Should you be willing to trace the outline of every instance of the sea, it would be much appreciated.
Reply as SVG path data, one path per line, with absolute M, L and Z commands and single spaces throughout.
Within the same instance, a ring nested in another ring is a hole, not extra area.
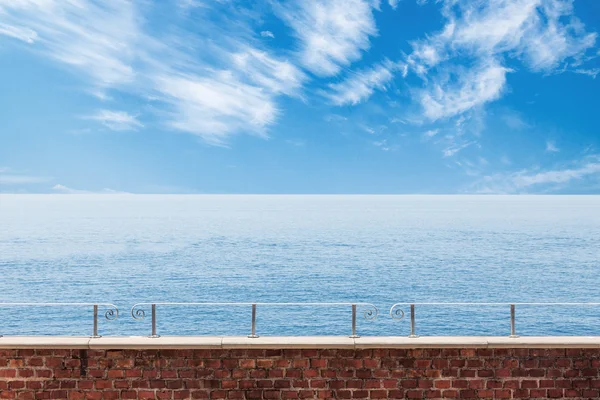
M 117 305 L 119 318 L 106 320 L 107 306 L 100 305 L 99 334 L 144 336 L 151 333 L 150 303 L 155 303 L 158 335 L 249 335 L 251 326 L 251 303 L 256 303 L 256 334 L 261 335 L 351 335 L 351 303 L 362 303 L 357 306 L 357 335 L 406 336 L 410 331 L 409 303 L 415 303 L 415 329 L 420 336 L 447 335 L 510 335 L 510 303 L 600 303 L 600 196 L 390 195 L 144 195 L 117 194 L 45 195 L 1 194 L 0 199 L 0 335 L 91 335 L 93 324 L 92 303 Z M 576 305 L 516 305 L 516 330 L 519 335 L 600 335 L 600 304 Z M 404 319 L 393 319 L 389 309 L 398 302 L 405 313 Z M 84 303 L 73 305 L 12 305 L 7 303 Z M 372 316 L 373 306 L 378 310 L 376 319 L 363 318 Z M 484 305 L 446 303 L 501 303 Z

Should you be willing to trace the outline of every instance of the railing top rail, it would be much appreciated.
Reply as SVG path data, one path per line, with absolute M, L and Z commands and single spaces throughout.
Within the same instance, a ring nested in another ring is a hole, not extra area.
M 392 308 L 396 306 L 405 305 L 437 305 L 460 306 L 482 305 L 487 306 L 507 306 L 511 305 L 536 306 L 553 306 L 557 305 L 576 306 L 600 306 L 600 302 L 530 302 L 514 302 L 498 303 L 480 302 L 482 303 L 474 302 L 451 302 L 447 303 L 443 302 L 400 302 L 392 305 Z
M 411 302 L 403 302 L 392 305 L 392 308 L 396 306 L 407 306 L 412 304 L 416 306 L 511 306 L 509 305 L 518 306 L 600 306 L 600 303 L 538 303 L 472 303 L 443 303 L 433 302 L 435 303 L 427 302 L 423 303 Z
M 84 303 L 65 303 L 61 302 L 49 303 L 25 302 L 12 302 L 8 303 L 4 302 L 0 302 L 0 307 L 5 306 L 41 306 L 39 307 L 48 306 L 96 306 L 94 305 L 101 306 L 105 306 L 117 308 L 115 304 L 109 303 L 96 302 Z
M 215 306 L 224 305 L 250 305 L 273 306 L 290 306 L 294 305 L 303 306 L 341 306 L 362 305 L 375 306 L 371 303 L 361 302 L 335 302 L 331 303 L 321 302 L 142 302 L 134 304 L 134 307 L 144 305 L 200 305 L 198 306 L 207 305 L 217 305 Z

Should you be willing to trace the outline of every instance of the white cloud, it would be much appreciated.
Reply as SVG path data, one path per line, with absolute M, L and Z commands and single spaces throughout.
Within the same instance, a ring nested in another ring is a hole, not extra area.
M 388 2 L 391 7 L 391 8 L 395 10 L 397 8 L 399 1 L 400 0 L 388 0 Z
M 87 194 L 92 193 L 89 191 L 70 188 L 60 184 L 56 184 L 56 185 L 52 187 L 52 190 L 56 192 L 68 194 Z
M 459 74 L 457 82 L 453 84 L 439 83 L 421 91 L 420 102 L 424 110 L 424 115 L 432 120 L 449 117 L 463 113 L 471 109 L 482 105 L 488 102 L 499 98 L 506 81 L 506 73 L 511 71 L 492 61 L 491 63 L 482 65 L 475 69 Z
M 433 137 L 439 133 L 439 129 L 430 129 L 432 130 L 428 130 L 425 132 L 423 134 L 424 137 L 429 138 Z
M 184 75 L 164 75 L 156 78 L 156 90 L 159 91 L 164 100 L 172 106 L 170 124 L 173 128 L 202 136 L 209 143 L 215 145 L 223 145 L 226 138 L 233 133 L 240 132 L 250 133 L 260 136 L 266 136 L 265 127 L 274 121 L 278 112 L 271 96 L 259 87 L 241 83 L 228 71 L 222 71 L 215 74 L 215 78 Z
M 574 9 L 570 0 L 492 0 L 479 2 L 467 0 L 447 0 L 443 7 L 443 14 L 447 21 L 441 32 L 412 43 L 414 50 L 406 59 L 411 70 L 424 79 L 424 88 L 419 97 L 427 116 L 432 120 L 458 114 L 489 101 L 499 98 L 506 83 L 505 72 L 510 71 L 502 65 L 507 58 L 518 59 L 532 71 L 557 72 L 561 64 L 572 59 L 574 64 L 595 44 L 597 33 L 587 33 L 582 23 L 573 15 Z M 448 71 L 459 71 L 455 80 L 463 82 L 462 86 L 448 78 Z M 458 69 L 466 63 L 475 67 Z M 472 78 L 481 83 L 471 83 Z
M 107 90 L 120 91 L 152 102 L 152 109 L 163 124 L 199 136 L 210 144 L 223 144 L 234 133 L 247 133 L 265 137 L 269 126 L 279 113 L 276 101 L 278 96 L 287 95 L 298 96 L 306 75 L 289 62 L 253 46 L 254 31 L 242 21 L 236 21 L 235 30 L 225 31 L 227 24 L 217 24 L 202 13 L 218 6 L 228 7 L 225 1 L 206 3 L 194 1 L 178 1 L 181 6 L 201 6 L 198 16 L 206 17 L 193 33 L 180 26 L 169 35 L 158 37 L 144 29 L 143 12 L 153 7 L 152 3 L 127 0 L 110 0 L 99 2 L 88 0 L 17 0 L 9 2 L 0 0 L 0 13 L 1 33 L 36 41 L 31 49 L 60 63 L 88 80 L 91 87 L 87 91 L 102 99 L 110 100 Z M 101 110 L 89 118 L 100 121 L 111 129 L 120 130 L 141 128 L 143 124 L 126 111 Z M 211 31 L 220 40 L 208 40 L 203 31 Z M 221 13 L 220 18 L 234 19 L 236 15 Z
M 245 47 L 243 51 L 232 54 L 233 65 L 240 71 L 245 74 L 251 83 L 275 93 L 283 93 L 289 95 L 295 94 L 301 86 L 306 77 L 299 69 L 287 61 L 281 61 L 269 56 L 266 52 L 262 52 L 250 47 Z
M 550 140 L 546 142 L 546 152 L 559 152 L 560 150 L 556 145 L 554 141 L 550 141 Z
M 462 143 L 458 144 L 454 143 L 444 149 L 443 152 L 444 157 L 451 157 L 455 155 L 464 149 L 476 143 L 471 141 L 471 142 Z
M 35 42 L 38 37 L 37 33 L 31 29 L 23 27 L 8 25 L 0 23 L 0 35 L 4 35 L 18 39 L 31 44 Z
M 185 67 L 172 68 L 168 66 L 149 77 L 153 91 L 152 95 L 167 106 L 166 116 L 168 125 L 173 128 L 200 136 L 209 144 L 224 145 L 229 137 L 236 133 L 244 133 L 267 138 L 267 127 L 274 123 L 280 112 L 275 99 L 281 95 L 298 96 L 306 75 L 287 61 L 278 59 L 265 52 L 245 44 L 235 42 L 228 48 L 217 48 L 213 52 L 219 60 L 218 68 L 214 65 L 204 66 L 185 64 Z
M 367 133 L 371 135 L 375 135 L 377 133 L 376 130 L 368 126 L 362 126 L 363 130 L 367 132 Z
M 86 0 L 16 0 L 0 2 L 0 20 L 2 24 L 0 32 L 30 42 L 35 41 L 37 49 L 52 58 L 91 78 L 97 88 L 106 88 L 132 81 L 135 75 L 133 65 L 136 55 L 136 45 L 139 35 L 139 30 L 133 3 L 129 1 L 109 0 L 97 3 Z
M 397 146 L 390 146 L 387 141 L 387 139 L 384 139 L 380 141 L 374 141 L 372 144 L 377 147 L 381 149 L 383 151 L 388 151 L 395 150 Z
M 51 188 L 54 192 L 58 193 L 67 194 L 130 194 L 127 192 L 123 192 L 114 190 L 109 188 L 105 188 L 99 191 L 91 191 L 71 188 L 61 184 L 57 184 Z
M 323 93 L 332 103 L 339 106 L 344 105 L 355 105 L 368 98 L 373 94 L 375 90 L 385 90 L 388 84 L 394 77 L 395 70 L 400 66 L 387 60 L 371 68 L 350 73 L 348 77 L 339 83 L 329 84 L 330 91 Z
M 597 34 L 585 32 L 584 26 L 573 14 L 572 0 L 492 0 L 484 2 L 475 2 L 467 0 L 448 1 L 445 8 L 445 15 L 448 21 L 444 29 L 438 34 L 415 44 L 415 55 L 412 59 L 430 66 L 446 58 L 467 52 L 473 56 L 486 57 L 500 54 L 521 59 L 533 70 L 551 70 L 564 60 L 581 54 L 594 46 Z M 425 58 L 422 53 L 429 54 Z
M 279 12 L 283 19 L 289 24 L 300 43 L 300 58 L 302 65 L 312 72 L 320 76 L 329 76 L 337 74 L 342 68 L 361 58 L 361 52 L 367 50 L 370 46 L 370 37 L 377 34 L 376 23 L 372 12 L 373 2 L 366 0 L 295 0 L 293 6 L 280 7 Z
M 134 116 L 124 111 L 99 110 L 93 115 L 85 117 L 83 118 L 98 121 L 111 130 L 118 131 L 135 130 L 143 127 L 143 124 Z
M 485 193 L 524 193 L 541 191 L 550 192 L 567 188 L 571 185 L 581 182 L 586 179 L 600 179 L 600 155 L 591 155 L 581 160 L 572 161 L 570 166 L 546 170 L 532 169 L 524 169 L 515 172 L 491 175 L 485 177 L 475 183 L 473 187 L 476 192 Z
M 265 30 L 267 31 L 261 31 L 260 33 L 262 37 L 275 38 L 275 36 L 271 31 Z
M 574 71 L 575 73 L 587 75 L 595 79 L 598 74 L 600 74 L 600 68 L 593 68 L 591 69 L 575 69 Z

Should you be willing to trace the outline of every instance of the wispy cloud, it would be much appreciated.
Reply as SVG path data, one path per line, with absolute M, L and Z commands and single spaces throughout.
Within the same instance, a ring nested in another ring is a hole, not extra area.
M 306 79 L 305 74 L 292 64 L 286 60 L 279 60 L 270 56 L 267 52 L 259 51 L 250 47 L 246 47 L 242 51 L 234 53 L 231 57 L 235 68 L 247 77 L 250 82 L 273 93 L 281 93 L 289 95 L 297 94 L 298 90 Z
M 0 18 L 2 25 L 0 32 L 29 43 L 36 42 L 35 48 L 50 57 L 66 65 L 81 74 L 89 76 L 97 88 L 102 89 L 133 81 L 135 75 L 133 66 L 137 52 L 136 47 L 139 37 L 139 30 L 137 17 L 133 3 L 126 0 L 120 1 L 110 0 L 99 3 L 86 0 L 74 1 L 50 0 L 5 1 L 0 4 Z
M 124 111 L 99 110 L 94 114 L 83 118 L 98 121 L 108 128 L 115 131 L 120 131 L 135 130 L 144 126 L 136 117 Z
M 501 118 L 508 128 L 518 131 L 530 127 L 529 123 L 526 122 L 520 114 L 514 111 L 510 110 L 511 111 L 506 111 L 502 113 Z
M 429 67 L 445 60 L 452 58 L 461 53 L 483 58 L 501 54 L 522 60 L 533 70 L 550 70 L 558 66 L 560 62 L 568 58 L 578 56 L 595 45 L 597 33 L 587 33 L 583 24 L 573 15 L 574 11 L 572 1 L 564 0 L 492 0 L 485 2 L 474 2 L 466 0 L 458 0 L 445 3 L 444 14 L 448 21 L 444 29 L 439 33 L 419 42 L 414 42 L 415 52 L 410 58 L 413 64 Z
M 261 31 L 260 33 L 262 37 L 271 38 L 275 38 L 275 36 L 271 31 L 265 30 L 267 31 Z
M 520 193 L 555 192 L 567 188 L 576 183 L 580 183 L 587 179 L 593 179 L 600 180 L 600 155 L 591 155 L 579 160 L 571 161 L 568 166 L 544 170 L 537 168 L 523 169 L 515 172 L 490 175 L 476 182 L 473 186 L 472 191 L 483 193 Z
M 476 142 L 471 141 L 471 142 L 462 143 L 458 144 L 454 143 L 443 150 L 443 153 L 444 157 L 451 157 L 455 155 L 464 149 L 474 144 Z
M 430 129 L 432 130 L 427 130 L 427 131 L 423 133 L 423 137 L 428 138 L 430 138 L 435 136 L 441 131 L 438 129 Z
M 452 117 L 496 99 L 500 97 L 506 81 L 506 73 L 510 71 L 495 62 L 491 62 L 479 66 L 478 68 L 470 70 L 465 73 L 461 71 L 458 75 L 457 82 L 451 85 L 438 83 L 421 91 L 420 100 L 425 116 L 434 121 L 441 118 Z
M 225 71 L 216 74 L 215 78 L 184 75 L 165 75 L 156 78 L 156 89 L 164 96 L 163 100 L 172 106 L 168 120 L 170 125 L 175 129 L 200 135 L 210 144 L 223 145 L 228 136 L 236 132 L 243 131 L 260 136 L 266 137 L 265 127 L 275 121 L 278 111 L 274 102 L 270 95 L 258 87 L 241 83 Z
M 387 139 L 381 139 L 383 140 L 371 142 L 376 147 L 380 148 L 383 151 L 391 151 L 396 149 L 396 146 L 390 146 L 388 143 Z
M 16 26 L 0 23 L 0 35 L 5 35 L 13 38 L 18 39 L 31 44 L 35 42 L 38 37 L 37 33 L 31 29 L 23 27 Z
M 388 84 L 394 77 L 394 72 L 403 66 L 388 60 L 368 69 L 352 72 L 342 81 L 338 83 L 329 84 L 330 90 L 323 94 L 335 105 L 355 105 L 368 98 L 373 94 L 375 90 L 385 90 Z
M 442 8 L 447 22 L 441 31 L 422 40 L 413 42 L 413 52 L 406 58 L 410 69 L 423 78 L 425 87 L 418 95 L 427 117 L 433 120 L 459 114 L 500 97 L 506 82 L 506 72 L 511 71 L 503 65 L 503 60 L 509 58 L 517 59 L 533 71 L 556 72 L 561 63 L 569 59 L 576 60 L 595 45 L 597 33 L 587 33 L 583 24 L 574 16 L 572 2 L 567 0 L 493 0 L 482 2 L 475 2 L 468 0 L 447 1 Z M 471 68 L 458 67 L 466 60 L 475 67 Z M 448 70 L 455 71 L 455 79 L 448 79 Z
M 292 5 L 284 6 L 279 8 L 279 13 L 293 30 L 300 43 L 300 61 L 305 68 L 320 76 L 329 76 L 337 74 L 343 66 L 347 66 L 361 57 L 361 52 L 370 48 L 370 37 L 377 34 L 376 23 L 372 12 L 373 2 L 369 0 L 295 0 Z
M 299 89 L 305 78 L 304 74 L 292 64 L 256 47 L 258 43 L 251 43 L 255 34 L 243 22 L 236 21 L 235 29 L 216 36 L 223 39 L 217 41 L 207 40 L 205 35 L 189 32 L 180 26 L 170 35 L 158 37 L 146 29 L 143 20 L 144 12 L 153 7 L 151 3 L 122 0 L 92 1 L 29 0 L 12 2 L 0 2 L 1 33 L 24 40 L 35 40 L 33 50 L 58 62 L 89 81 L 89 92 L 105 99 L 111 99 L 105 92 L 112 90 L 140 97 L 153 103 L 149 109 L 159 116 L 160 123 L 184 132 L 200 136 L 208 143 L 217 145 L 224 144 L 231 135 L 242 132 L 267 137 L 267 127 L 275 121 L 280 112 L 275 98 L 282 95 L 299 96 Z M 139 129 L 142 125 L 137 118 L 123 111 L 102 110 L 89 118 L 100 121 L 112 130 Z M 227 2 L 202 3 L 197 17 L 205 19 L 198 29 L 219 31 L 232 24 L 220 24 L 209 19 L 210 12 L 218 14 L 221 19 L 229 19 L 231 14 L 217 7 L 228 7 Z M 181 2 L 193 6 L 199 2 Z
M 598 74 L 600 74 L 600 68 L 596 68 L 586 69 L 578 68 L 580 69 L 575 69 L 574 72 L 580 74 L 587 75 L 595 79 Z
M 123 192 L 115 190 L 109 188 L 105 188 L 99 191 L 93 191 L 77 189 L 72 188 L 65 186 L 61 184 L 56 184 L 51 188 L 55 193 L 70 194 L 130 194 L 127 192 Z
M 389 5 L 395 10 L 395 8 L 396 10 L 399 2 L 399 0 L 388 0 Z
M 555 145 L 557 144 L 553 141 L 550 140 L 546 141 L 546 152 L 550 152 L 553 153 L 558 152 L 561 150 Z

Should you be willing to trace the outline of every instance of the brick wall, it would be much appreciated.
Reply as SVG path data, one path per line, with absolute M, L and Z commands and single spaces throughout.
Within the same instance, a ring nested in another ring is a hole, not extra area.
M 212 350 L 80 350 L 0 349 L 0 398 L 5 399 L 227 399 L 285 399 L 308 398 L 334 399 L 397 398 L 581 398 L 600 399 L 600 349 L 452 349 L 264 350 L 246 349 Z

